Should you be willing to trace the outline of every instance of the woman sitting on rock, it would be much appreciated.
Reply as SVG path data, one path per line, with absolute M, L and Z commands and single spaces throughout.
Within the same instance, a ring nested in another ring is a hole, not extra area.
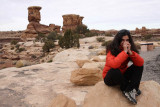
M 141 94 L 141 90 L 140 92 L 139 87 L 142 75 L 143 70 L 143 66 L 144 62 L 143 58 L 139 55 L 135 45 L 133 41 L 129 31 L 124 29 L 122 30 L 120 30 L 116 35 L 110 45 L 107 46 L 107 51 L 106 62 L 103 72 L 104 83 L 109 86 L 120 85 L 120 88 L 125 97 L 132 103 L 135 104 L 137 104 L 136 98 L 135 97 Z M 128 67 L 128 62 L 131 61 L 134 63 L 132 65 Z

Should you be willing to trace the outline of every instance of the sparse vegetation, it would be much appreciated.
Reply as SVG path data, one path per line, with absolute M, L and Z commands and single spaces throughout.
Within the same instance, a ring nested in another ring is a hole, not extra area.
M 14 47 L 11 47 L 11 50 L 14 50 Z
M 86 34 L 85 32 L 85 37 L 90 37 L 97 36 L 99 34 L 95 32 L 96 33 L 91 32 L 87 32 Z
M 105 40 L 105 38 L 103 37 L 99 37 L 97 38 L 96 38 L 98 42 L 104 42 Z
M 105 46 L 107 47 L 112 41 L 113 40 L 111 40 L 107 41 L 105 41 L 100 45 Z
M 136 48 L 139 49 L 141 48 L 141 45 L 139 43 L 135 43 Z
M 48 63 L 52 62 L 52 59 L 48 61 Z
M 66 30 L 66 31 L 63 37 L 60 38 L 58 43 L 61 48 L 66 48 L 67 49 L 73 47 L 78 47 L 79 48 L 80 47 L 79 40 L 79 35 L 77 34 L 72 34 L 74 33 L 70 30 Z
M 50 48 L 51 49 L 55 47 L 54 41 L 50 40 L 46 40 L 48 41 L 45 41 L 45 43 L 43 47 L 42 47 L 44 52 L 50 52 Z
M 112 37 L 112 34 L 110 33 L 105 33 L 105 37 L 106 36 Z
M 83 25 L 78 25 L 74 31 L 74 33 L 81 34 L 85 34 L 90 31 L 89 30 L 87 27 L 88 26 Z
M 144 40 L 148 40 L 152 38 L 152 35 L 150 34 L 144 35 L 144 39 L 143 37 Z
M 38 57 L 35 55 L 30 56 L 34 59 Z
M 16 45 L 18 42 L 19 41 L 13 40 L 12 40 L 10 44 L 12 45 Z
M 37 35 L 35 41 L 45 42 L 44 41 L 46 40 L 46 36 L 44 34 L 40 33 L 38 33 L 38 37 Z
M 25 51 L 25 48 L 19 48 L 18 52 L 20 52 Z

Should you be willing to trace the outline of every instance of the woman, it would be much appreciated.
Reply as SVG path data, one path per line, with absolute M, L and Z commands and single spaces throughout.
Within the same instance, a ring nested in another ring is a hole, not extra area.
M 141 91 L 139 90 L 139 86 L 141 79 L 143 70 L 143 66 L 144 62 L 143 58 L 139 55 L 135 45 L 133 41 L 129 31 L 124 29 L 118 32 L 113 40 L 110 45 L 107 46 L 107 51 L 106 62 L 103 72 L 104 83 L 109 86 L 120 85 L 120 88 L 125 97 L 132 103 L 135 104 L 137 104 L 136 98 L 135 97 L 141 94 Z M 130 61 L 134 62 L 133 63 L 129 68 L 128 66 L 128 62 Z

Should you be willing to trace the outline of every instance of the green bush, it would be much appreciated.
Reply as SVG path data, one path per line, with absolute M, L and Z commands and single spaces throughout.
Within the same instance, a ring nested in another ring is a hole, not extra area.
M 18 51 L 20 52 L 25 51 L 25 48 L 19 48 Z
M 11 47 L 11 50 L 14 50 L 14 47 Z
M 48 63 L 52 62 L 52 59 L 48 61 Z
M 43 47 L 42 47 L 44 52 L 50 52 L 50 48 L 51 49 L 55 47 L 54 41 L 50 40 L 46 40 L 48 41 L 45 41 L 45 43 Z
M 18 48 L 19 50 L 20 45 L 18 44 L 15 46 L 17 50 Z
M 99 35 L 98 34 L 98 33 L 93 32 L 95 33 L 91 32 L 87 32 L 86 34 L 85 32 L 85 37 L 91 37 Z
M 55 42 L 55 41 L 57 38 L 57 34 L 55 32 L 51 32 L 47 37 L 48 40 L 51 40 Z
M 59 42 L 58 43 L 61 48 L 66 48 L 67 49 L 73 47 L 78 47 L 79 48 L 80 47 L 79 40 L 79 35 L 77 34 L 72 34 L 74 33 L 70 30 L 66 30 L 66 31 L 63 37 L 60 37 Z
M 10 44 L 12 45 L 16 45 L 18 42 L 19 41 L 13 40 L 12 40 Z
M 90 31 L 89 30 L 87 27 L 88 26 L 83 25 L 78 25 L 75 30 L 74 33 L 80 34 L 84 34 Z
M 113 35 L 110 33 L 105 33 L 105 36 L 107 36 L 111 37 Z
M 32 56 L 30 57 L 34 59 L 38 57 L 36 55 L 32 55 Z
M 107 41 L 105 41 L 100 45 L 105 46 L 107 47 L 112 41 L 113 40 L 111 40 Z
M 144 40 L 148 40 L 152 38 L 152 35 L 150 34 L 146 35 L 144 35 Z
M 40 33 L 39 32 L 37 37 L 36 35 L 36 40 L 34 41 L 38 41 L 43 42 L 46 40 L 46 36 L 44 34 Z
M 139 43 L 135 43 L 136 48 L 139 49 L 141 48 L 141 45 Z
M 105 38 L 103 37 L 99 37 L 97 38 L 96 38 L 98 42 L 104 42 L 105 40 Z

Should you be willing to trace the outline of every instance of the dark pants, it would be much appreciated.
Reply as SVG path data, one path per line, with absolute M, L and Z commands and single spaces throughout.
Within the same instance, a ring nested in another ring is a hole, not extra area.
M 134 89 L 137 89 L 135 90 L 139 89 L 139 85 L 141 80 L 143 70 L 143 66 L 139 67 L 140 66 L 136 66 L 132 64 L 131 66 L 127 68 L 126 72 L 123 75 L 119 69 L 115 69 L 111 68 L 107 73 L 104 79 L 104 83 L 109 86 L 120 85 L 120 89 L 123 91 L 129 92 L 130 91 Z

